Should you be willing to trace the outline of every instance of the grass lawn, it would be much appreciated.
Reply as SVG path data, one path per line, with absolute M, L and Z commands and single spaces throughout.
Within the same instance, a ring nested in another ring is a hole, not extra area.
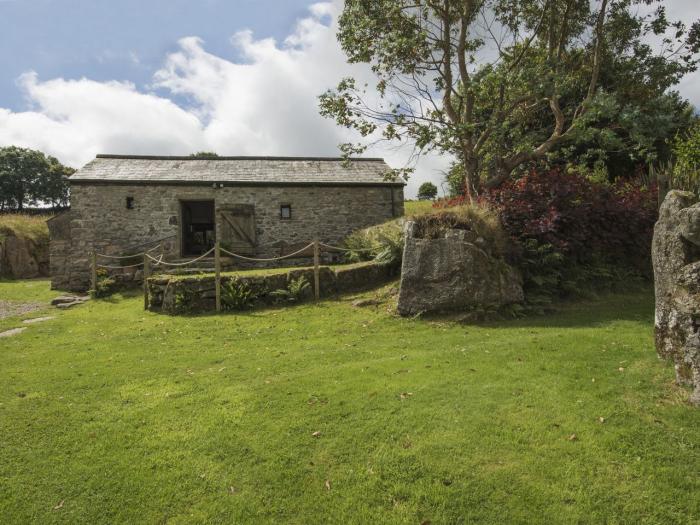
M 406 216 L 409 216 L 422 213 L 428 213 L 434 210 L 433 206 L 433 201 L 427 200 L 410 200 L 408 201 L 404 201 L 405 213 Z
M 599 523 L 698 524 L 700 514 L 700 411 L 685 404 L 688 392 L 673 385 L 673 368 L 656 359 L 652 338 L 653 300 L 649 292 L 605 297 L 599 301 L 567 306 L 557 315 L 475 327 L 437 320 L 409 320 L 393 317 L 385 307 L 353 308 L 350 299 L 224 316 L 170 317 L 143 311 L 141 296 L 120 297 L 54 313 L 57 319 L 29 326 L 23 334 L 0 340 L 0 523 L 433 523 Z M 48 282 L 0 283 L 0 295 L 29 301 L 46 299 Z M 21 323 L 5 319 L 4 327 Z

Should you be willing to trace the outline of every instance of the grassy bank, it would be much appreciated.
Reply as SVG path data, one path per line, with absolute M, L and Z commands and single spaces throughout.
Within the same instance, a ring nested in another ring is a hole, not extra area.
M 54 320 L 30 326 L 22 335 L 0 340 L 0 514 L 7 523 L 405 523 L 697 523 L 700 518 L 700 411 L 683 404 L 688 392 L 673 386 L 673 369 L 656 359 L 652 341 L 653 301 L 649 292 L 572 305 L 556 315 L 483 326 L 467 326 L 445 321 L 398 319 L 386 307 L 352 308 L 350 299 L 224 316 L 169 317 L 143 311 L 141 297 L 116 297 L 60 313 Z M 29 301 L 46 299 L 45 288 L 17 283 L 0 283 L 0 291 Z
M 16 213 L 10 214 L 0 214 L 0 239 L 4 236 L 14 236 L 29 239 L 38 242 L 48 242 L 49 234 L 46 221 L 50 216 L 40 215 L 31 215 Z

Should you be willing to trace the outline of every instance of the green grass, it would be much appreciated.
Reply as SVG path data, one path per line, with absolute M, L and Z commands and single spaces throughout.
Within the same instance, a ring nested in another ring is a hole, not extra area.
M 46 222 L 49 216 L 29 215 L 14 213 L 12 214 L 0 214 L 0 240 L 4 236 L 11 235 L 39 242 L 43 241 L 48 242 L 49 234 Z
M 26 303 L 43 304 L 44 307 L 16 318 L 0 318 L 0 331 L 20 326 L 22 319 L 51 314 L 53 315 L 55 309 L 51 308 L 49 304 L 51 300 L 61 294 L 58 292 L 50 290 L 48 282 L 40 279 L 26 280 L 8 280 L 0 279 L 0 301 L 6 301 L 12 303 Z M 0 353 L 4 341 L 0 338 Z
M 395 318 L 385 307 L 353 308 L 350 299 L 221 316 L 169 317 L 143 311 L 141 296 L 119 297 L 56 313 L 57 319 L 29 327 L 22 335 L 0 340 L 0 520 L 4 523 L 424 523 L 699 523 L 700 507 L 700 411 L 685 404 L 686 391 L 673 386 L 673 369 L 656 358 L 652 342 L 653 298 L 649 291 L 568 306 L 559 315 L 471 327 L 442 320 L 415 320 Z M 0 293 L 44 298 L 49 294 L 21 283 L 2 283 Z
M 430 213 L 435 209 L 432 207 L 433 201 L 427 200 L 409 200 L 404 202 L 404 210 L 406 216 L 410 216 L 423 213 Z

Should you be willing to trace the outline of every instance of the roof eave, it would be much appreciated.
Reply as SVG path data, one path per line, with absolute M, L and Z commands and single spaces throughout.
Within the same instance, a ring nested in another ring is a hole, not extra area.
M 103 185 L 137 185 L 142 186 L 147 185 L 158 186 L 156 185 L 179 186 L 246 186 L 303 186 L 307 187 L 312 186 L 335 187 L 381 187 L 385 186 L 400 187 L 404 187 L 407 183 L 403 181 L 380 181 L 376 182 L 360 181 L 253 181 L 238 181 L 222 180 L 218 181 L 186 180 L 169 180 L 137 179 L 133 180 L 117 179 L 97 179 L 77 178 L 69 177 L 70 184 Z

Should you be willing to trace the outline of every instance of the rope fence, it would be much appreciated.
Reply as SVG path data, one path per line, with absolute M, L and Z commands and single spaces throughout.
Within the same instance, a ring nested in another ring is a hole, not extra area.
M 300 249 L 295 252 L 282 256 L 270 258 L 253 258 L 234 253 L 224 249 L 220 247 L 220 251 L 232 257 L 250 261 L 261 262 L 269 262 L 277 260 L 281 260 L 294 257 L 304 252 L 315 245 L 311 243 L 304 247 Z
M 147 281 L 151 274 L 153 268 L 160 267 L 182 268 L 198 262 L 208 257 L 214 252 L 214 262 L 216 301 L 216 310 L 221 311 L 221 253 L 231 257 L 252 262 L 269 262 L 294 258 L 313 248 L 314 274 L 314 295 L 316 300 L 320 300 L 320 255 L 322 247 L 327 250 L 345 252 L 370 252 L 372 249 L 352 249 L 334 246 L 315 240 L 302 248 L 291 253 L 277 257 L 267 258 L 254 258 L 232 252 L 221 247 L 217 240 L 215 246 L 203 254 L 193 259 L 177 263 L 164 261 L 164 256 L 162 243 L 154 248 L 135 254 L 122 256 L 102 254 L 94 252 L 90 253 L 91 263 L 91 283 L 93 291 L 97 289 L 97 269 L 124 269 L 135 268 L 143 266 L 143 277 L 144 309 L 148 309 L 149 299 Z M 113 260 L 122 260 L 133 259 L 137 257 L 143 258 L 140 262 L 128 265 L 111 265 L 98 263 L 98 257 Z M 161 253 L 155 258 L 150 254 L 157 249 L 161 249 Z

